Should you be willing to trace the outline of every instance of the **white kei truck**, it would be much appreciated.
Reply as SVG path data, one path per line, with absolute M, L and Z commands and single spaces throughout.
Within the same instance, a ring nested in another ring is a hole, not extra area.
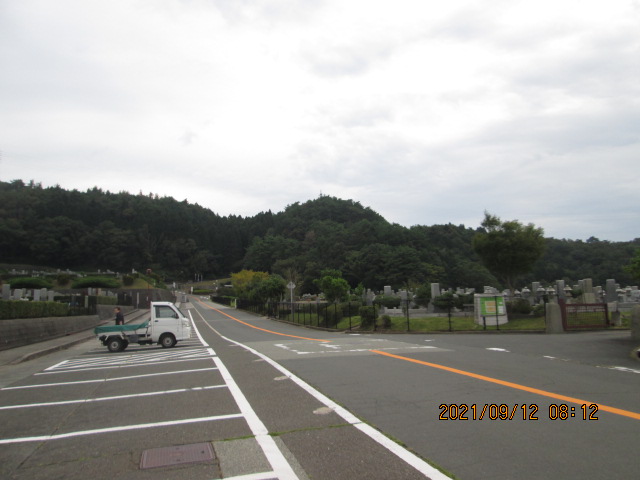
M 150 311 L 150 318 L 145 322 L 138 324 L 116 325 L 108 325 L 95 327 L 94 332 L 103 345 L 107 347 L 110 352 L 117 352 L 125 350 L 130 343 L 137 343 L 141 345 L 157 343 L 164 348 L 174 347 L 178 341 L 189 339 L 191 335 L 191 323 L 172 302 L 151 302 Z

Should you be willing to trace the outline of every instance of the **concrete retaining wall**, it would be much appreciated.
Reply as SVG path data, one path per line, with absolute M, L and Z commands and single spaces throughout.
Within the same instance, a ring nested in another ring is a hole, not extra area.
M 83 331 L 90 331 L 94 327 L 112 320 L 116 316 L 112 313 L 114 306 L 98 306 L 98 315 L 37 318 L 5 320 L 0 320 L 0 350 L 8 349 L 39 342 Z M 123 307 L 123 312 L 127 312 L 127 307 Z

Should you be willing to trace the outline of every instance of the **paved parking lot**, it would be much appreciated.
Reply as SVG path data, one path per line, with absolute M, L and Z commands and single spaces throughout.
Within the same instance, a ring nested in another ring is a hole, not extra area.
M 111 353 L 93 339 L 84 348 L 51 356 L 51 365 L 44 356 L 38 363 L 44 367 L 3 384 L 0 396 L 0 477 L 15 479 L 157 478 L 204 479 L 231 478 L 246 480 L 328 478 L 392 478 L 409 479 L 428 478 L 424 469 L 433 474 L 429 478 L 447 478 L 421 460 L 381 435 L 302 382 L 294 383 L 289 375 L 254 353 L 222 338 L 199 322 L 200 330 L 194 328 L 192 338 L 172 348 L 130 345 L 124 352 Z

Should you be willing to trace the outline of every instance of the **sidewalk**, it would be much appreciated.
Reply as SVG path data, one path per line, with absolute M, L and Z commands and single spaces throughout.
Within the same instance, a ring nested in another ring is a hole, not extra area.
M 28 361 L 57 351 L 66 349 L 88 340 L 95 339 L 95 335 L 92 329 L 60 337 L 49 340 L 0 351 L 0 366 L 9 365 L 13 365 Z M 136 321 L 142 316 L 148 314 L 148 310 L 135 310 L 126 314 L 125 323 Z M 101 324 L 113 323 L 112 319 L 101 322 Z

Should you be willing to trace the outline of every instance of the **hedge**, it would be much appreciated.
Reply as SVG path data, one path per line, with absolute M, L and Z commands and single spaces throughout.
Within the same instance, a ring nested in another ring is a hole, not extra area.
M 69 315 L 69 309 L 68 305 L 56 302 L 32 302 L 16 300 L 0 300 L 0 320 L 8 319 L 29 318 L 60 317 Z

